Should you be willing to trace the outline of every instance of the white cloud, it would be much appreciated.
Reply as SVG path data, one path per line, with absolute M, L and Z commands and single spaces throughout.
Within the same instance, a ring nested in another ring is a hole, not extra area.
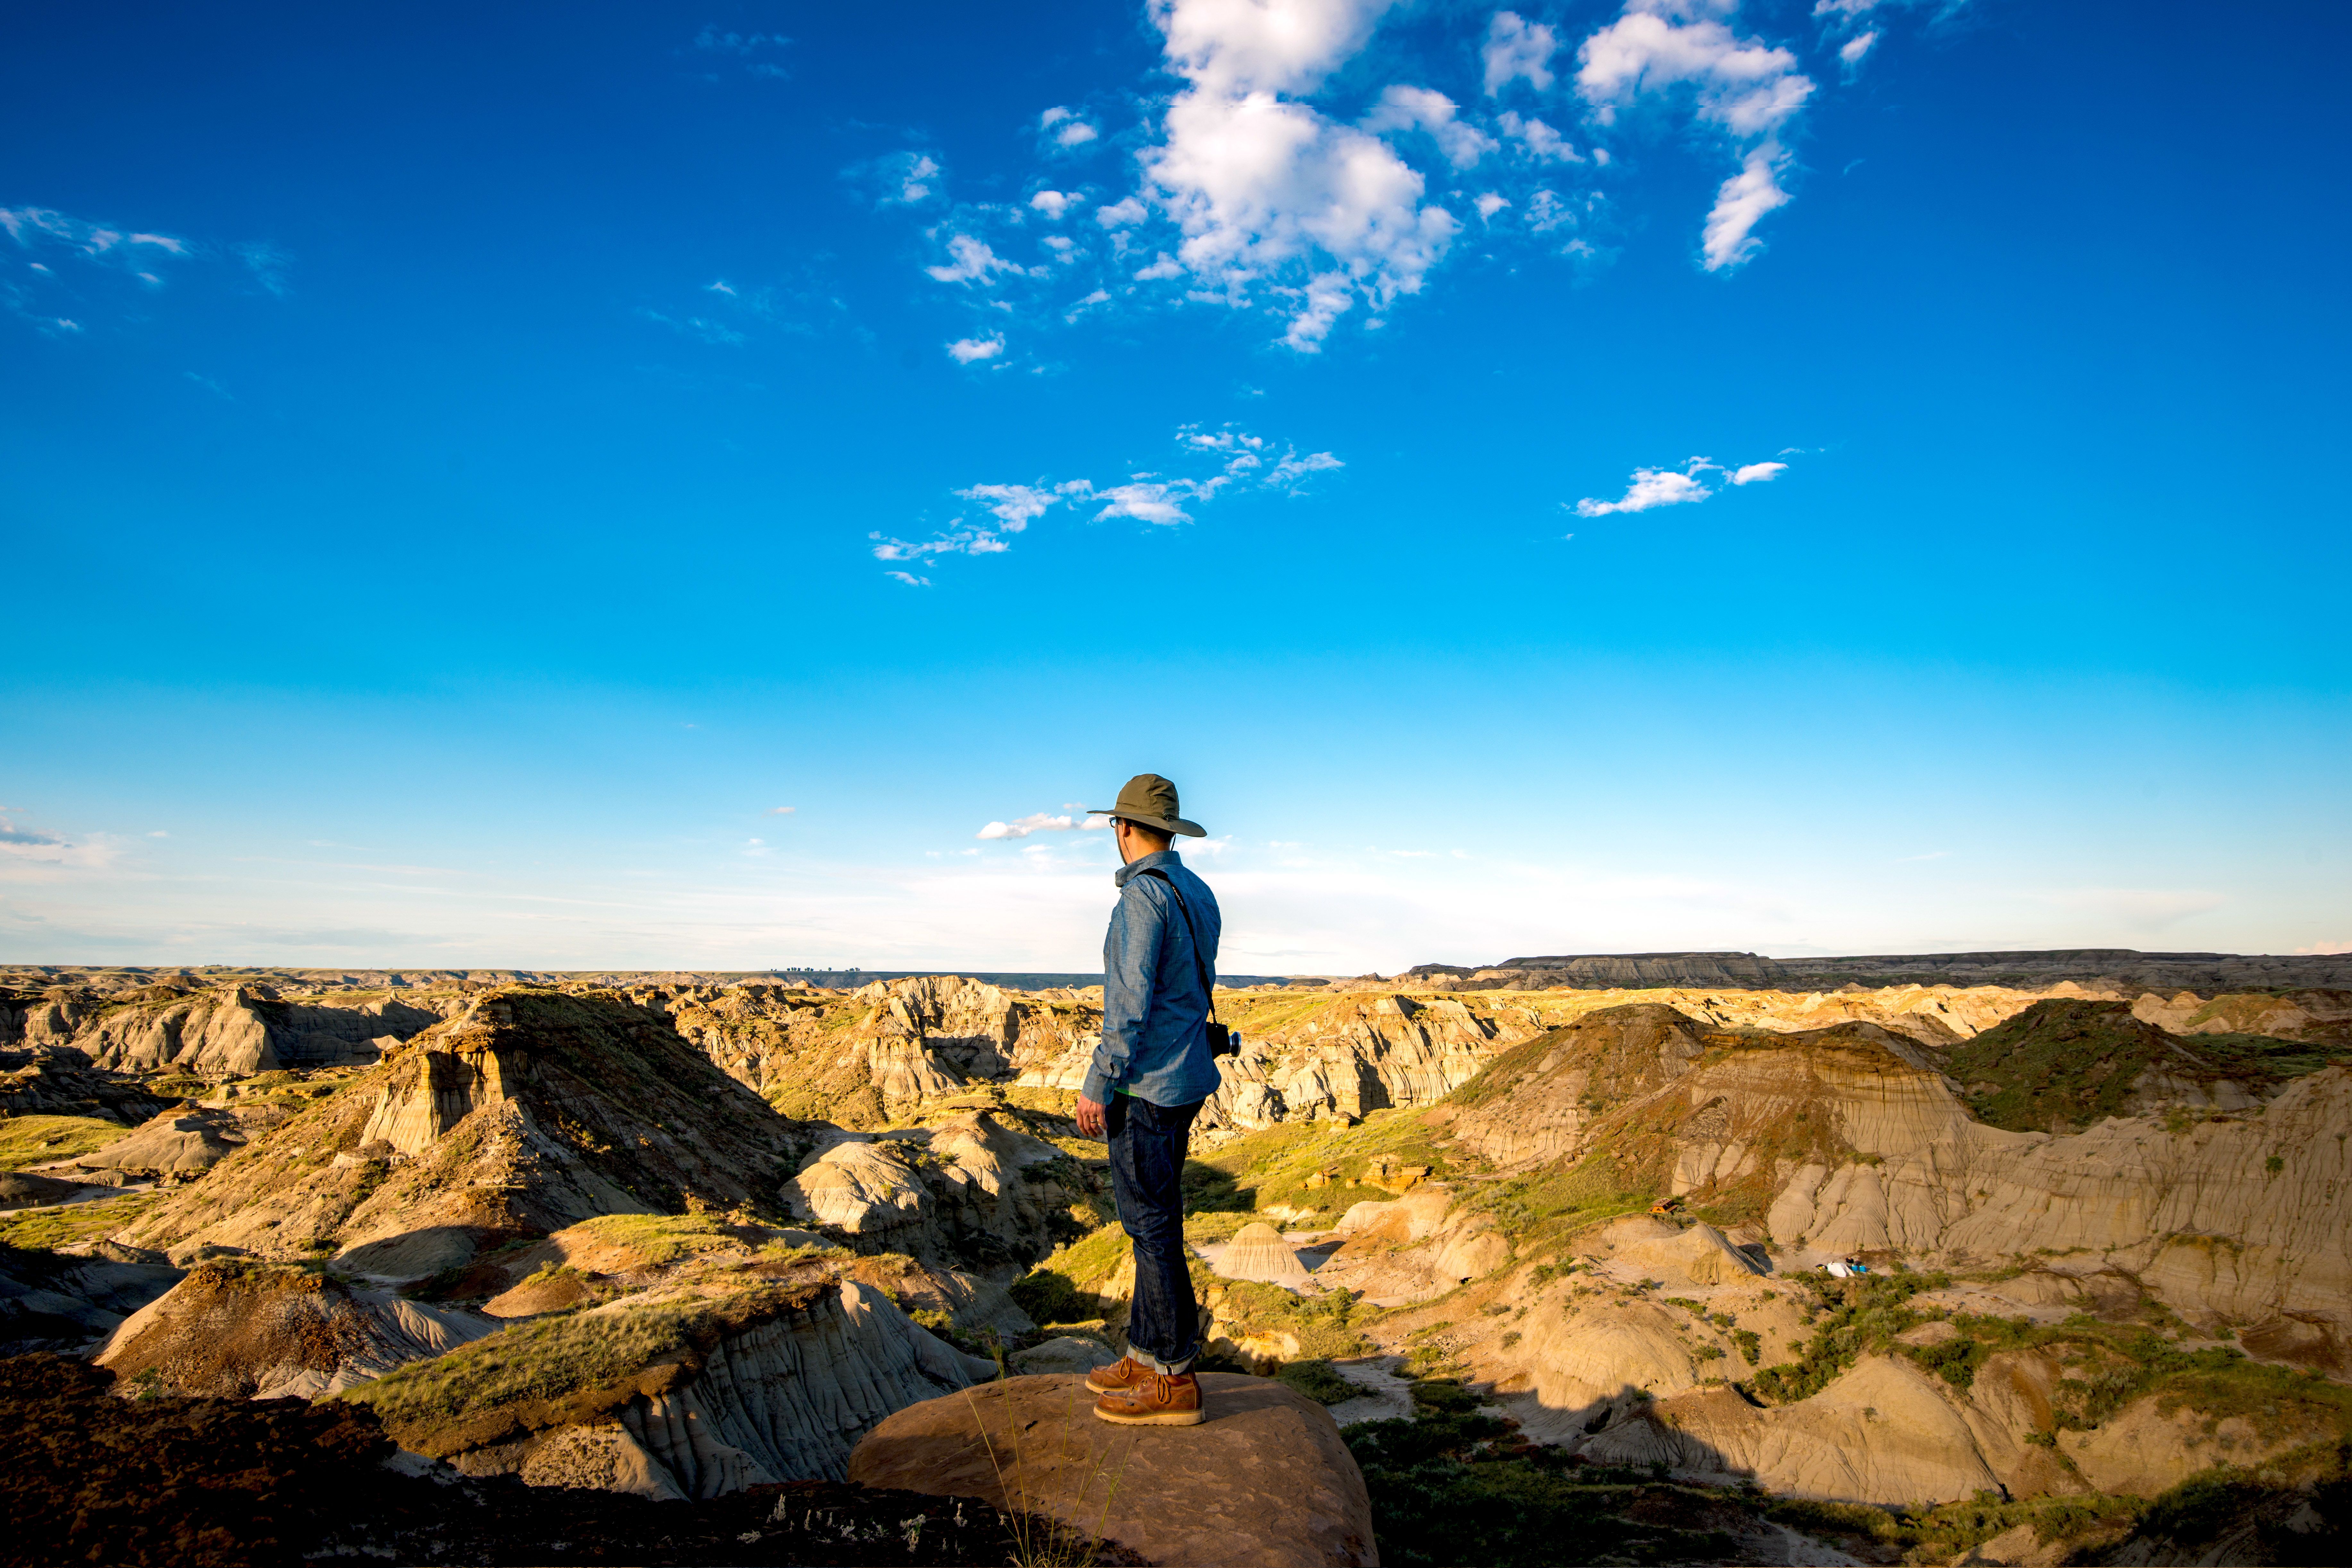
M 1881 37 L 1879 31 L 1873 30 L 1862 34 L 1843 44 L 1838 50 L 1839 58 L 1849 69 L 1858 67 Z
M 906 153 L 881 158 L 872 164 L 849 171 L 854 175 L 868 168 L 881 189 L 877 201 L 882 206 L 919 205 L 935 195 L 936 183 L 941 173 L 940 165 L 928 154 Z
M 988 245 L 967 235 L 956 234 L 948 240 L 948 248 L 953 259 L 948 266 L 930 266 L 925 269 L 931 278 L 942 282 L 988 282 L 997 272 L 1023 273 L 1024 269 L 1017 264 L 998 257 Z
M 778 816 L 787 816 L 795 814 L 796 808 L 788 805 L 769 809 L 766 815 Z
M 1097 140 L 1099 132 L 1094 126 L 1084 121 L 1076 121 L 1064 127 L 1055 134 L 1054 140 L 1058 146 L 1068 149 Z
M 1707 473 L 1724 474 L 1733 487 L 1769 481 L 1787 468 L 1786 462 L 1766 461 L 1727 468 L 1702 457 L 1693 457 L 1679 468 L 1637 468 L 1623 497 L 1612 502 L 1587 497 L 1571 509 L 1584 518 L 1643 511 L 1659 507 L 1700 502 L 1720 492 L 1700 477 Z
M 1054 190 L 1041 190 L 1031 196 L 1029 205 L 1032 208 L 1044 214 L 1050 219 L 1058 220 L 1077 199 L 1075 195 Z
M 1496 95 L 1514 79 L 1525 79 L 1538 91 L 1550 89 L 1554 79 L 1548 63 L 1558 47 L 1558 37 L 1550 27 L 1539 23 L 1528 23 L 1514 12 L 1499 11 L 1493 16 L 1482 51 L 1485 89 L 1488 96 Z
M 1131 195 L 1115 204 L 1099 206 L 1096 215 L 1097 224 L 1108 229 L 1133 226 L 1145 221 L 1149 216 L 1149 210 L 1139 197 Z
M 887 576 L 909 586 L 927 587 L 931 585 L 929 579 L 918 576 L 902 570 L 892 570 L 886 573 Z
M 947 351 L 958 363 L 967 364 L 1001 356 L 1004 351 L 1005 343 L 1001 335 L 983 339 L 967 339 L 954 341 L 947 345 Z
M 1637 469 L 1624 497 L 1614 503 L 1590 498 L 1580 500 L 1575 509 L 1579 516 L 1591 518 L 1615 513 L 1636 512 L 1659 507 L 1701 501 L 1714 493 L 1693 475 L 1675 470 Z
M 1376 103 L 1360 122 L 1361 129 L 1377 133 L 1419 129 L 1430 133 L 1455 169 L 1468 169 L 1499 145 L 1494 138 L 1457 119 L 1454 102 L 1433 89 L 1393 84 L 1384 89 Z
M 1710 16 L 1693 17 L 1681 0 L 1632 0 L 1622 16 L 1586 39 L 1579 51 L 1578 90 L 1603 126 L 1645 97 L 1688 92 L 1697 119 L 1746 146 L 1740 173 L 1723 183 L 1702 234 L 1703 264 L 1709 271 L 1736 267 L 1750 258 L 1758 247 L 1751 231 L 1759 218 L 1790 200 L 1776 178 L 1787 158 L 1775 138 L 1814 91 L 1790 51 L 1737 36 L 1727 25 Z
M 1053 489 L 1017 484 L 980 484 L 954 492 L 959 498 L 987 502 L 989 510 L 999 519 L 999 526 L 1006 531 L 1016 532 L 1024 531 L 1030 521 L 1042 515 L 1063 498 Z
M 1493 191 L 1482 194 L 1475 198 L 1474 204 L 1482 219 L 1491 221 L 1497 213 L 1512 205 L 1508 199 Z
M 2340 955 L 2352 954 L 2352 940 L 2343 941 L 2323 941 L 2293 950 L 2298 955 Z
M 1041 812 L 1009 822 L 990 821 L 974 837 L 983 839 L 1024 838 L 1035 832 L 1054 832 L 1073 830 L 1082 825 L 1069 815 L 1054 815 Z
M 1738 38 L 1726 24 L 1710 18 L 1676 22 L 1665 0 L 1634 0 L 1622 16 L 1588 38 L 1579 50 L 1578 90 L 1604 124 L 1644 94 L 1664 92 L 1685 84 L 1695 89 L 1699 118 L 1743 139 L 1769 136 L 1801 108 L 1814 89 L 1788 50 Z
M 1736 266 L 1748 259 L 1759 245 L 1750 232 L 1761 216 L 1790 200 L 1777 180 L 1777 168 L 1785 157 L 1775 145 L 1748 153 L 1740 173 L 1723 183 L 1701 234 L 1706 269 L 1715 271 Z
M 1276 296 L 1296 301 L 1285 343 L 1310 353 L 1358 296 L 1380 307 L 1419 289 L 1460 226 L 1442 205 L 1423 203 L 1426 181 L 1376 136 L 1335 122 L 1289 95 L 1310 91 L 1364 43 L 1391 0 L 1159 0 L 1152 14 L 1164 33 L 1167 63 L 1189 83 L 1168 105 L 1160 127 L 1162 141 L 1140 155 L 1149 199 L 1183 234 L 1176 256 L 1205 288 L 1233 305 L 1247 304 L 1255 288 L 1272 282 Z
M 977 484 L 953 491 L 959 499 L 983 503 L 994 523 L 973 526 L 958 517 L 927 541 L 910 542 L 874 531 L 868 534 L 875 558 L 885 562 L 934 561 L 943 556 L 995 554 L 1011 549 L 1006 536 L 1025 531 L 1030 524 L 1061 504 L 1092 508 L 1090 521 L 1126 518 L 1159 526 L 1192 521 L 1192 509 L 1238 489 L 1294 493 L 1309 476 L 1341 468 L 1344 462 L 1328 451 L 1303 453 L 1229 424 L 1214 429 L 1188 425 L 1176 431 L 1175 441 L 1188 466 L 1208 458 L 1214 469 L 1205 474 L 1134 473 L 1122 482 L 1099 485 L 1085 478 L 1055 482 Z
M 1496 121 L 1507 137 L 1519 142 L 1529 155 L 1540 162 L 1551 161 L 1579 163 L 1584 160 L 1558 131 L 1541 120 L 1530 117 L 1523 118 L 1515 111 L 1505 110 Z

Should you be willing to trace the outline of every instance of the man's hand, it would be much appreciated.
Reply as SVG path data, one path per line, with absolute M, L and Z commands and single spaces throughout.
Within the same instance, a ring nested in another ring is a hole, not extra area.
M 1106 1137 L 1106 1105 L 1081 1096 L 1076 1104 L 1076 1125 L 1081 1135 L 1091 1138 Z

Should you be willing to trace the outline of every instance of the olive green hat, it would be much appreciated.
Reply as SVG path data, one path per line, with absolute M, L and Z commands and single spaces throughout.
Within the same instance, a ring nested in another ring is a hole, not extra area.
M 1151 826 L 1171 834 L 1193 837 L 1206 837 L 1204 828 L 1181 816 L 1178 792 L 1173 783 L 1160 775 L 1147 773 L 1134 776 L 1122 789 L 1113 808 L 1089 808 L 1091 814 L 1114 817 Z

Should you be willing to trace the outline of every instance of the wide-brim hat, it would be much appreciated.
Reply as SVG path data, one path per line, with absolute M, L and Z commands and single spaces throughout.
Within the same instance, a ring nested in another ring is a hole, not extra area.
M 1149 826 L 1177 836 L 1207 837 L 1205 828 L 1181 816 L 1178 790 L 1171 781 L 1155 773 L 1141 773 L 1131 778 L 1119 793 L 1113 808 L 1089 808 L 1090 814 L 1114 817 Z

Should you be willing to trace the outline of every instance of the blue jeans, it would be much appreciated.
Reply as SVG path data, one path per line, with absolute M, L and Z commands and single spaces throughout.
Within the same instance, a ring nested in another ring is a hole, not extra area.
M 1202 1102 L 1165 1108 L 1142 1099 L 1114 1093 L 1106 1106 L 1106 1121 L 1114 1196 L 1122 1227 L 1132 1240 L 1137 1280 L 1127 1332 L 1130 1349 L 1139 1359 L 1150 1358 L 1163 1372 L 1181 1371 L 1199 1352 L 1199 1320 L 1182 1233 L 1181 1174 L 1190 1129 Z

